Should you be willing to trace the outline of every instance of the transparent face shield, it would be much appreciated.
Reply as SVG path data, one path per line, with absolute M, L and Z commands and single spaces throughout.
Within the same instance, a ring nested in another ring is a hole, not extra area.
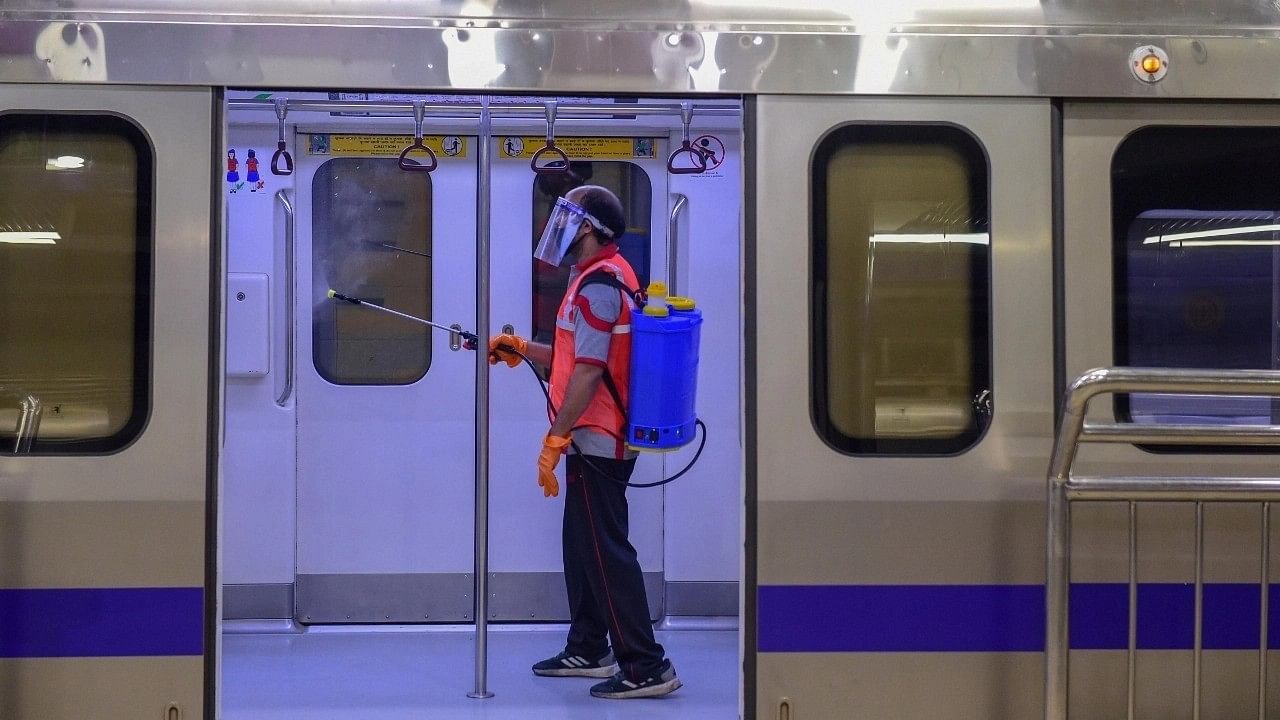
M 582 224 L 587 221 L 597 232 L 612 239 L 613 234 L 580 206 L 563 198 L 558 198 L 549 217 L 541 238 L 534 253 L 535 258 L 553 266 L 560 266 L 577 238 Z

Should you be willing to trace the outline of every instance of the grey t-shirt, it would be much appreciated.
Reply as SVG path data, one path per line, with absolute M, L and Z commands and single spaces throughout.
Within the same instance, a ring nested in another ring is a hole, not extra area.
M 601 284 L 591 284 L 580 288 L 572 312 L 575 346 L 575 362 L 580 363 L 591 363 L 607 369 L 607 360 L 614 329 L 620 316 L 623 301 L 619 289 Z M 637 453 L 626 448 L 625 443 L 605 432 L 591 427 L 574 431 L 574 441 L 585 454 L 610 458 L 619 458 L 619 450 L 623 459 L 635 458 Z M 570 284 L 576 279 L 578 272 L 576 268 L 571 273 Z

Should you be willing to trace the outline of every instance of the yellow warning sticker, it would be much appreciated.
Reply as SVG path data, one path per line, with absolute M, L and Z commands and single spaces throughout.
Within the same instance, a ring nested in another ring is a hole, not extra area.
M 307 152 L 311 155 L 354 156 L 377 156 L 398 157 L 403 150 L 413 143 L 414 138 L 410 135 L 364 135 L 310 134 L 308 142 Z M 438 158 L 466 158 L 470 138 L 459 136 L 425 136 L 422 143 L 433 151 Z M 419 151 L 411 154 L 410 158 L 423 154 Z
M 555 138 L 556 145 L 572 160 L 617 160 L 650 159 L 656 157 L 657 138 L 648 137 L 595 137 L 565 136 Z M 498 152 L 500 157 L 511 159 L 530 159 L 546 145 L 546 138 L 542 136 L 498 136 Z

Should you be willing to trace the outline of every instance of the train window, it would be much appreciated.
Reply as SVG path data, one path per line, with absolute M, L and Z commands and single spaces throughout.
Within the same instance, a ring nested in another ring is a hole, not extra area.
M 633 267 L 643 288 L 650 282 L 651 242 L 652 184 L 642 167 L 626 161 L 571 161 L 569 173 L 540 175 L 535 177 L 533 191 L 533 226 L 532 248 L 536 246 L 555 201 L 574 188 L 590 184 L 608 188 L 619 197 L 625 210 L 628 226 L 627 231 L 619 241 L 621 253 Z M 532 339 L 545 343 L 552 342 L 555 326 L 555 316 L 568 284 L 569 268 L 552 267 L 535 259 L 533 265 Z
M 1274 189 L 1275 166 L 1280 158 L 1280 131 L 1275 128 L 1149 127 L 1130 135 L 1117 150 L 1111 167 L 1115 295 L 1114 346 L 1118 365 L 1185 368 L 1280 369 L 1280 199 Z M 1137 394 L 1115 400 L 1118 418 L 1139 423 L 1250 424 L 1280 423 L 1280 404 L 1266 397 L 1201 397 Z
M 820 143 L 813 161 L 811 292 L 813 415 L 818 431 L 833 448 L 851 454 L 955 454 L 977 443 L 989 416 L 991 397 L 989 200 L 988 166 L 984 150 L 968 133 L 949 125 L 851 125 L 838 129 Z
M 44 410 L 30 452 L 59 454 L 112 452 L 130 443 L 143 429 L 149 409 L 153 177 L 154 158 L 147 138 L 136 126 L 117 116 L 57 114 L 0 114 L 0 260 L 0 453 L 14 450 L 22 397 L 35 396 Z
M 401 385 L 414 383 L 426 374 L 431 360 L 431 335 L 427 327 L 344 303 L 325 302 L 323 296 L 328 288 L 420 317 L 431 318 L 431 183 L 429 174 L 403 172 L 395 158 L 352 158 L 330 159 L 318 169 L 313 181 L 313 302 L 313 361 L 318 373 L 331 383 L 342 385 Z

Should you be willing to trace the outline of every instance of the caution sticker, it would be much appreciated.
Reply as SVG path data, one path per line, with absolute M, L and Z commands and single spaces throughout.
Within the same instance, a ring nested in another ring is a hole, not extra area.
M 397 157 L 407 147 L 413 143 L 414 139 L 412 135 L 362 135 L 310 134 L 308 142 L 307 152 L 311 155 L 352 156 L 382 156 Z M 425 136 L 422 143 L 434 152 L 438 158 L 466 158 L 470 138 L 459 136 Z
M 651 159 L 656 157 L 657 138 L 564 136 L 555 138 L 556 145 L 572 160 L 618 160 Z M 542 136 L 499 136 L 498 141 L 498 150 L 500 157 L 512 159 L 529 159 L 546 145 L 546 138 Z

